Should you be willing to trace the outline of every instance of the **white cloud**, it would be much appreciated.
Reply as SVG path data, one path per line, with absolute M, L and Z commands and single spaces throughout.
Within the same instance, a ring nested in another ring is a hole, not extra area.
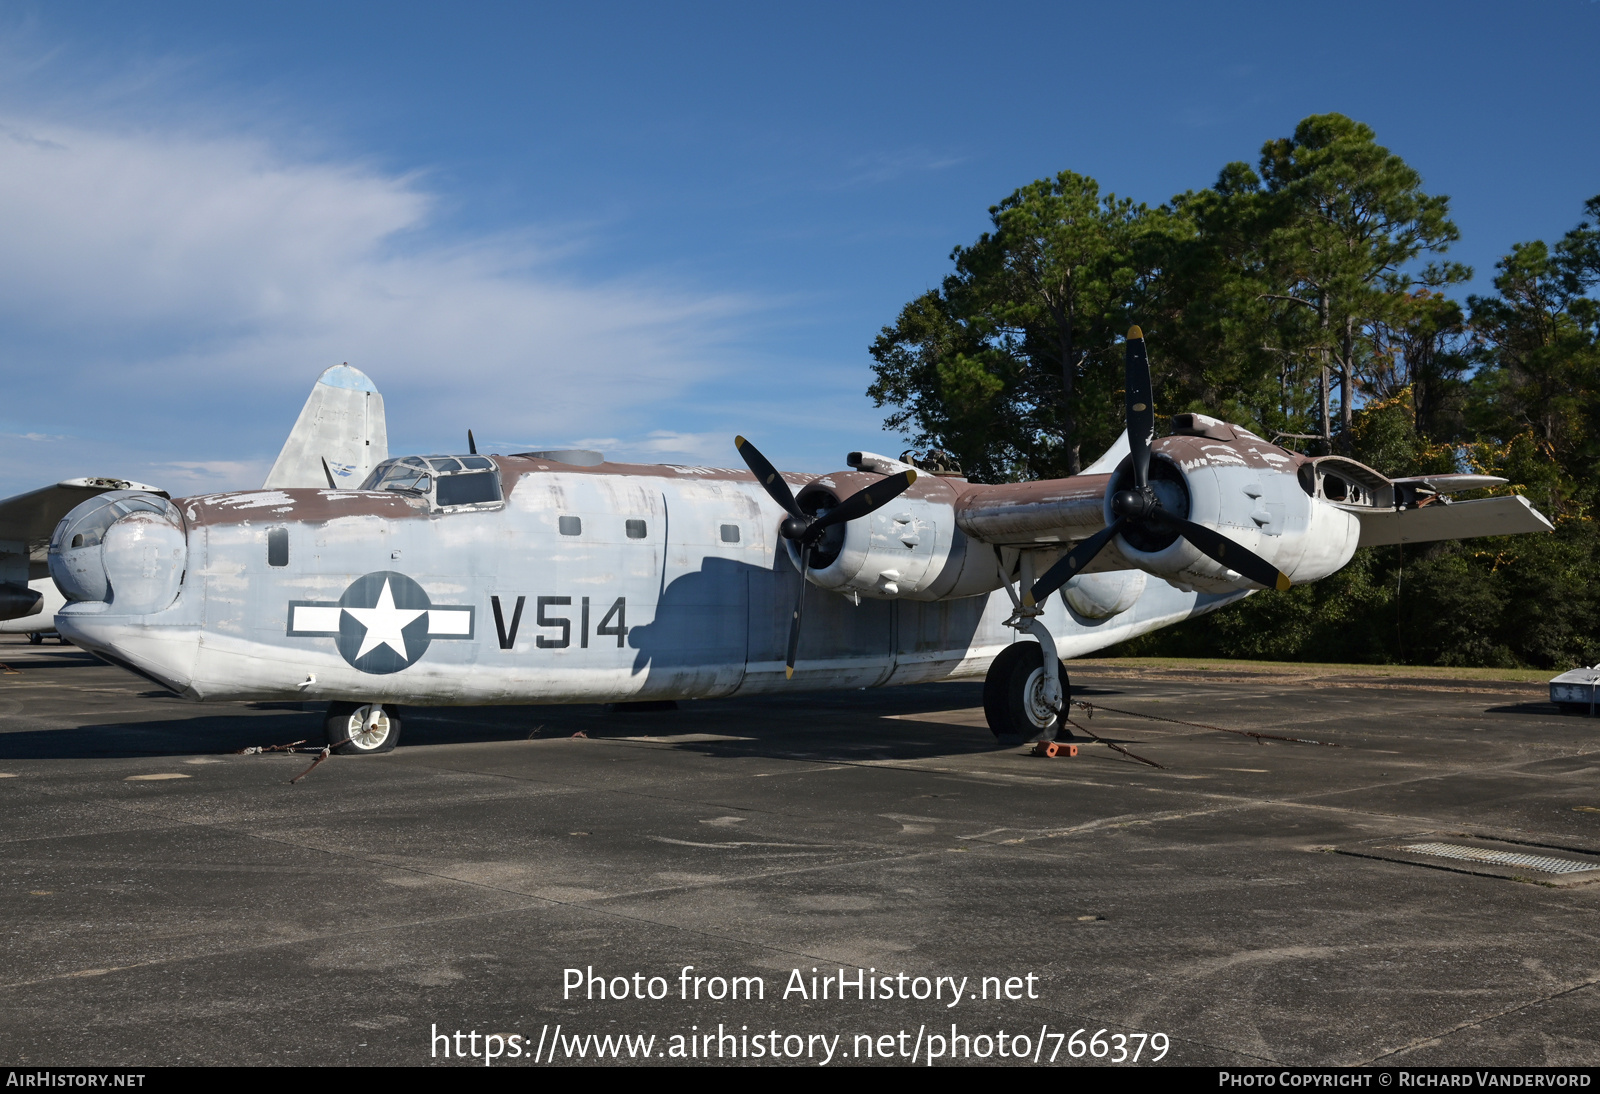
M 196 405 L 196 392 L 302 393 L 325 366 L 347 360 L 372 375 L 386 395 L 393 434 L 398 420 L 426 418 L 501 435 L 565 436 L 600 431 L 716 375 L 719 340 L 754 302 L 732 294 L 697 293 L 642 281 L 586 283 L 561 275 L 538 248 L 508 236 L 432 242 L 435 199 L 416 178 L 354 164 L 293 158 L 261 140 L 8 118 L 0 122 L 0 337 L 32 354 L 27 382 L 7 383 L 14 400 L 4 424 L 18 432 L 30 429 L 57 391 L 90 392 L 76 420 L 99 437 L 136 410 L 142 434 L 170 442 L 164 453 L 200 458 L 276 450 L 290 423 L 247 406 L 233 436 L 234 451 L 185 452 L 177 441 L 198 415 L 219 413 Z M 687 454 L 678 435 L 654 434 L 640 443 Z M 211 460 L 169 466 L 196 475 L 205 466 L 238 466 Z M 34 381 L 47 360 L 50 376 Z
M 574 442 L 573 447 L 601 450 L 611 460 L 617 461 L 690 463 L 700 465 L 728 466 L 737 462 L 737 456 L 732 442 L 733 434 L 726 432 L 709 432 L 691 433 L 656 429 L 642 436 L 629 438 L 589 438 Z
M 945 152 L 937 152 L 922 148 L 903 148 L 878 151 L 870 155 L 855 158 L 846 165 L 846 174 L 840 185 L 847 186 L 876 185 L 895 181 L 907 175 L 931 174 L 964 163 L 969 157 Z
M 152 473 L 156 475 L 156 483 L 175 497 L 192 493 L 255 487 L 264 481 L 270 468 L 270 461 L 219 461 L 169 461 L 152 465 Z

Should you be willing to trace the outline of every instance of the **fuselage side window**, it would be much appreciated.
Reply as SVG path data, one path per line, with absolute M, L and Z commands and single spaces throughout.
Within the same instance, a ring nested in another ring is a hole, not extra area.
M 289 560 L 289 534 L 287 528 L 275 528 L 268 531 L 267 539 L 267 562 L 270 567 L 287 567 Z
M 625 532 L 627 537 L 631 539 L 643 539 L 647 537 L 647 526 L 645 520 L 635 519 L 629 519 L 625 521 Z
M 740 542 L 740 532 L 738 524 L 725 524 L 720 525 L 720 536 L 721 542 L 731 544 L 736 544 Z
M 558 522 L 560 535 L 575 536 L 581 535 L 582 529 L 581 518 L 576 516 L 560 516 Z

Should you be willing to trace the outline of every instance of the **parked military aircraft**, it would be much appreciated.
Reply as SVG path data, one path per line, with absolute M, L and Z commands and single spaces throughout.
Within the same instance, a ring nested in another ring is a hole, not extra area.
M 1143 333 L 1135 327 L 1127 337 L 1127 432 L 1116 448 L 1076 477 L 986 486 L 863 451 L 849 455 L 850 470 L 817 477 L 779 472 L 745 439 L 735 442 L 749 469 L 615 464 L 582 450 L 410 457 L 382 461 L 357 489 L 293 487 L 175 499 L 121 490 L 76 507 L 56 528 L 49 546 L 50 571 L 69 601 L 56 624 L 72 641 L 180 695 L 197 700 L 328 699 L 328 740 L 346 753 L 390 750 L 401 732 L 396 704 L 446 705 L 666 700 L 985 677 L 985 715 L 996 734 L 1053 735 L 1069 694 L 1061 657 L 1075 657 L 1224 606 L 1257 590 L 1313 581 L 1341 568 L 1359 545 L 1549 530 L 1551 525 L 1519 496 L 1449 504 L 1448 493 L 1505 481 L 1461 474 L 1394 480 L 1345 457 L 1306 458 L 1204 414 L 1176 414 L 1171 435 L 1157 440 Z
M 386 424 L 382 397 L 365 374 L 345 364 L 326 369 L 317 380 L 264 484 L 264 488 L 333 486 L 339 480 L 360 483 L 374 466 L 387 458 Z M 66 513 L 86 500 L 114 490 L 167 497 L 165 490 L 117 478 L 74 478 L 0 501 L 0 633 L 26 633 L 34 643 L 54 628 L 54 615 L 66 602 L 49 575 L 46 554 L 51 531 Z

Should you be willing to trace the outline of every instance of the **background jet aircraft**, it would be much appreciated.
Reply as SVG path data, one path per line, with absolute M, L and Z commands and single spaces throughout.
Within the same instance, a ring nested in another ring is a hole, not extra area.
M 388 455 L 383 398 L 363 372 L 344 364 L 326 369 L 318 379 L 267 478 L 266 487 L 316 487 L 342 482 L 358 484 Z M 152 486 L 114 478 L 76 478 L 0 501 L 0 633 L 27 633 L 33 641 L 55 628 L 54 616 L 66 601 L 49 576 L 46 553 L 51 531 L 66 514 L 81 503 L 109 491 L 134 492 L 167 498 L 166 492 Z M 120 516 L 135 511 L 129 502 L 106 511 Z
M 358 489 L 291 487 L 177 500 L 120 491 L 78 506 L 52 534 L 49 569 L 69 601 L 56 623 L 72 641 L 191 700 L 328 699 L 328 741 L 346 752 L 387 751 L 400 734 L 396 703 L 445 705 L 685 699 L 810 688 L 866 687 L 983 675 L 986 717 L 996 734 L 1053 735 L 1069 694 L 1059 657 L 1079 656 L 1225 605 L 1260 589 L 1314 581 L 1343 567 L 1360 544 L 1545 531 L 1552 526 L 1519 496 L 1449 504 L 1448 493 L 1503 482 L 1475 475 L 1394 480 L 1345 457 L 1306 458 L 1204 414 L 1177 414 L 1172 435 L 1156 441 L 1143 335 L 1134 327 L 1127 342 L 1127 434 L 1117 449 L 1076 477 L 985 486 L 869 453 L 851 453 L 849 471 L 816 477 L 780 473 L 743 438 L 735 443 L 750 470 L 612 464 L 586 451 L 414 457 L 379 462 Z

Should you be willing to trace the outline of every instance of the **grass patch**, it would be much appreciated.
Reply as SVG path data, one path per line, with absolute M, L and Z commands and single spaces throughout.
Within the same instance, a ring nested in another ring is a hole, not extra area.
M 1284 662 L 1231 659 L 1165 657 L 1126 657 L 1122 658 L 1084 658 L 1067 662 L 1073 671 L 1084 670 L 1136 671 L 1140 669 L 1160 671 L 1285 676 L 1308 678 L 1353 676 L 1363 677 L 1505 682 L 1512 683 L 1544 683 L 1558 674 L 1552 670 L 1532 669 Z

